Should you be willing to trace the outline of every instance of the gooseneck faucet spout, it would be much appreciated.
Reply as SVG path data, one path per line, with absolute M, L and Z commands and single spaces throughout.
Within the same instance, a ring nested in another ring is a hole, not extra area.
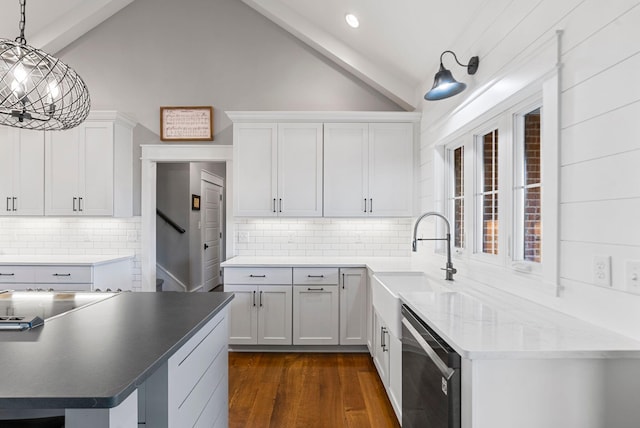
M 451 281 L 453 280 L 453 276 L 457 271 L 453 266 L 451 256 L 451 246 L 450 227 L 450 223 L 445 216 L 437 212 L 426 212 L 417 219 L 414 227 L 412 245 L 412 251 L 417 252 L 417 241 L 446 241 L 447 258 L 446 267 L 442 270 L 445 270 L 445 279 Z M 446 238 L 417 238 L 417 231 L 420 223 L 425 217 L 435 216 L 443 219 L 446 225 Z

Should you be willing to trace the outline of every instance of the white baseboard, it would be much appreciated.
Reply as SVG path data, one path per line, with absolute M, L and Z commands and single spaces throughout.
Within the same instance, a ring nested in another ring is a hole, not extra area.
M 164 280 L 163 291 L 177 291 L 186 292 L 188 287 L 164 267 L 160 264 L 156 264 L 156 277 Z

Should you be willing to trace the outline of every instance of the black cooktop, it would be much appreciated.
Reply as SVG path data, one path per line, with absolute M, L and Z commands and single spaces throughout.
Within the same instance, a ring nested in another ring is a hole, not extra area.
M 55 292 L 33 291 L 0 291 L 0 330 L 22 330 L 36 327 L 43 324 L 44 320 L 57 316 L 78 308 L 112 297 L 116 293 L 84 292 Z

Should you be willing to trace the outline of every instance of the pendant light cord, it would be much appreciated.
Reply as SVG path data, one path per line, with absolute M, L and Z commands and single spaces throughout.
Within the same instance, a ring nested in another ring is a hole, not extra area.
M 20 31 L 20 35 L 19 37 L 14 40 L 22 45 L 26 45 L 27 43 L 25 36 L 26 13 L 26 0 L 20 0 L 21 14 L 21 18 L 19 26 Z

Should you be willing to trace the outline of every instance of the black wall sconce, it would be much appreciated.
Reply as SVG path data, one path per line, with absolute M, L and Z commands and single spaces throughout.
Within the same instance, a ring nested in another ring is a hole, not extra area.
M 469 75 L 475 74 L 478 68 L 479 62 L 479 57 L 477 56 L 472 57 L 466 65 L 459 62 L 454 52 L 449 50 L 442 52 L 440 59 L 440 69 L 435 75 L 433 87 L 425 94 L 424 99 L 431 101 L 444 99 L 459 94 L 466 88 L 466 84 L 456 81 L 451 72 L 443 66 L 442 59 L 445 54 L 448 53 L 452 54 L 459 65 L 466 68 Z

